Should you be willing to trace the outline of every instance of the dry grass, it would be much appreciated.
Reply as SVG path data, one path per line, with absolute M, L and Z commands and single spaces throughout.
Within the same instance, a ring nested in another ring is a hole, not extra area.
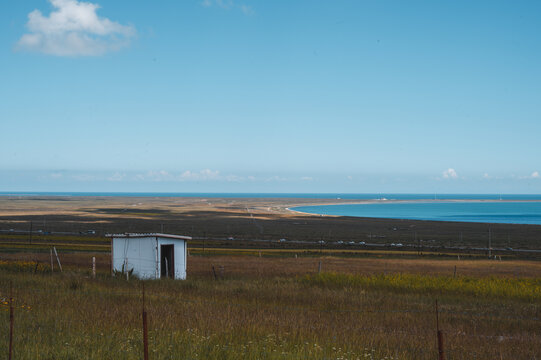
M 454 275 L 455 265 L 457 269 L 457 275 L 462 275 L 482 277 L 495 276 L 502 277 L 541 277 L 541 262 L 512 260 L 505 261 L 485 260 L 463 260 L 405 259 L 373 258 L 354 258 L 326 256 L 322 257 L 315 257 L 311 254 L 305 258 L 302 251 L 298 251 L 298 258 L 289 257 L 265 256 L 269 254 L 262 250 L 262 257 L 258 256 L 259 252 L 255 251 L 252 256 L 190 256 L 188 272 L 191 274 L 200 276 L 211 275 L 211 265 L 219 265 L 224 266 L 226 272 L 233 276 L 257 277 L 302 275 L 317 272 L 321 260 L 323 272 L 341 272 L 355 274 L 384 274 L 400 273 L 423 274 Z M 211 255 L 212 251 L 207 251 L 207 255 Z
M 272 258 L 249 256 L 190 256 L 189 261 L 189 281 L 146 281 L 152 359 L 432 359 L 436 358 L 434 300 L 438 298 L 441 310 L 440 321 L 446 337 L 447 359 L 532 359 L 541 357 L 540 280 L 516 278 L 512 270 L 519 266 L 528 278 L 539 278 L 540 266 L 534 262 L 459 261 L 464 271 L 454 278 L 450 275 L 451 261 L 323 258 L 323 274 L 315 274 L 319 258 Z M 28 271 L 21 272 L 4 264 L 0 267 L 0 299 L 7 297 L 8 282 L 13 281 L 16 296 L 15 359 L 140 359 L 142 354 L 141 337 L 141 281 L 109 278 L 106 257 L 99 258 L 102 270 L 97 281 L 88 277 L 90 255 L 62 254 L 62 259 L 69 271 L 50 275 L 45 267 L 33 275 L 31 262 L 25 262 Z M 210 269 L 212 264 L 225 266 L 224 279 L 214 281 Z M 7 333 L 6 305 L 0 305 L 0 332 Z M 0 353 L 5 354 L 7 344 L 4 340 L 0 345 Z M 531 291 L 532 296 L 522 296 L 520 291 Z M 490 277 L 495 272 L 500 278 Z

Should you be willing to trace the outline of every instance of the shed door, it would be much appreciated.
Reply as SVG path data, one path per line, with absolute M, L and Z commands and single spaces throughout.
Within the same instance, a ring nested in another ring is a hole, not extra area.
M 174 278 L 175 271 L 174 270 L 174 245 L 173 244 L 169 245 L 161 245 L 161 277 L 167 277 Z

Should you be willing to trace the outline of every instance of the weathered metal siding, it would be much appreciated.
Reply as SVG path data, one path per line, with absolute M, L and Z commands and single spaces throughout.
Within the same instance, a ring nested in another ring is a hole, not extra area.
M 117 238 L 113 238 L 113 247 L 112 251 L 113 255 L 113 270 L 122 271 L 122 268 L 127 260 L 127 271 L 133 269 L 133 274 L 143 279 L 154 279 L 160 276 L 156 273 L 157 265 L 157 261 L 156 237 L 121 237 Z
M 184 240 L 178 239 L 162 238 L 158 237 L 158 248 L 160 252 L 161 252 L 161 245 L 174 245 L 174 259 L 175 279 L 186 279 L 186 258 L 187 242 Z M 160 253 L 157 259 L 161 259 L 161 253 Z M 161 270 L 161 264 L 160 267 Z

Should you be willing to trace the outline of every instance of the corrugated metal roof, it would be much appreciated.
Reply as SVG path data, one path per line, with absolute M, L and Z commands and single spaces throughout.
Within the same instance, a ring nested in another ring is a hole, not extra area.
M 192 240 L 192 237 L 188 236 L 176 235 L 171 234 L 153 233 L 124 233 L 122 234 L 108 234 L 104 235 L 107 237 L 118 238 L 139 238 L 152 237 L 169 238 L 173 239 Z

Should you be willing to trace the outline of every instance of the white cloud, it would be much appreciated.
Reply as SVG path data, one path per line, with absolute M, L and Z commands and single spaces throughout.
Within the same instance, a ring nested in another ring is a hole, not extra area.
M 242 182 L 246 179 L 244 177 L 235 175 L 227 175 L 225 178 L 226 181 L 231 182 Z
M 484 173 L 483 178 L 486 179 L 491 179 L 492 178 L 488 173 Z
M 275 175 L 277 176 L 275 176 L 270 177 L 264 180 L 267 182 L 283 182 L 288 180 L 287 178 L 279 176 Z
M 99 176 L 90 174 L 77 174 L 72 176 L 72 179 L 83 182 L 98 181 L 102 179 Z
M 229 10 L 235 8 L 240 10 L 244 14 L 248 16 L 256 14 L 252 7 L 244 4 L 238 4 L 233 0 L 203 0 L 200 4 L 204 7 L 209 8 L 213 6 L 216 6 L 220 8 Z
M 245 5 L 240 5 L 240 8 L 243 13 L 248 16 L 254 15 L 255 13 L 255 12 L 252 8 L 252 7 Z
M 190 181 L 211 180 L 218 179 L 219 177 L 219 171 L 213 171 L 209 169 L 204 169 L 206 170 L 202 170 L 199 172 L 193 172 L 189 170 L 183 172 L 178 178 L 181 181 Z
M 523 176 L 518 176 L 518 179 L 523 179 L 521 180 L 528 179 L 539 179 L 541 178 L 541 174 L 537 171 L 534 171 L 531 175 Z M 515 176 L 517 175 L 512 175 L 513 178 L 517 177 Z
M 307 181 L 311 181 L 314 179 L 311 177 L 305 176 L 300 178 L 302 179 L 300 180 Z
M 116 182 L 117 181 L 121 181 L 125 179 L 126 175 L 124 173 L 116 172 L 113 175 L 107 178 L 108 181 L 112 181 Z
M 110 51 L 116 51 L 128 45 L 132 37 L 137 33 L 133 26 L 122 25 L 106 18 L 99 17 L 95 12 L 101 7 L 97 4 L 73 0 L 49 0 L 54 9 L 48 16 L 44 16 L 39 10 L 32 11 L 28 16 L 28 21 L 26 25 L 29 31 L 19 39 L 16 49 L 58 56 L 98 56 Z
M 458 174 L 457 173 L 453 168 L 449 168 L 443 172 L 443 178 L 448 179 L 456 179 L 458 178 Z

